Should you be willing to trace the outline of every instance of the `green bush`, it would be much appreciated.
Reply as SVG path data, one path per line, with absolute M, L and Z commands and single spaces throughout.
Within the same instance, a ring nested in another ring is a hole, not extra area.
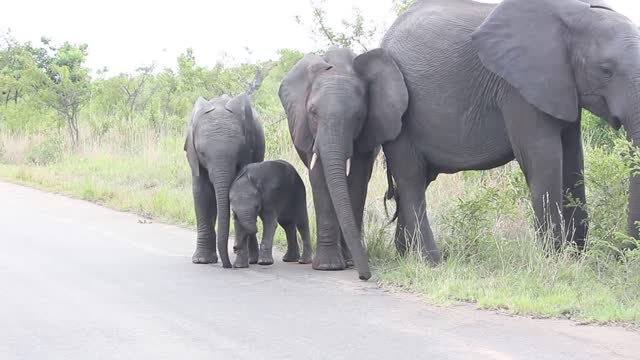
M 64 149 L 62 141 L 57 136 L 47 137 L 46 140 L 34 146 L 29 153 L 27 157 L 28 163 L 40 166 L 46 166 L 57 162 L 61 159 Z

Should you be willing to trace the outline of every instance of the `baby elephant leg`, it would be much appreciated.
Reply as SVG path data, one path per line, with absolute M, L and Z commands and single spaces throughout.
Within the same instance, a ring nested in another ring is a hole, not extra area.
M 233 249 L 236 256 L 233 266 L 235 268 L 245 268 L 249 267 L 249 243 L 247 235 L 240 234 L 236 234 L 236 238 L 235 243 Z
M 267 215 L 263 217 L 263 235 L 262 242 L 260 246 L 259 258 L 258 263 L 261 265 L 271 265 L 274 263 L 272 253 L 272 249 L 273 241 L 275 233 L 277 226 L 277 220 L 276 216 L 271 215 Z
M 287 240 L 287 251 L 282 259 L 285 262 L 298 262 L 300 258 L 300 254 L 299 247 L 297 239 L 296 229 L 295 224 L 291 223 L 284 223 L 286 224 L 281 224 L 285 231 Z
M 259 247 L 257 239 L 257 237 L 254 233 L 253 235 L 250 235 L 248 240 L 249 262 L 250 264 L 254 264 L 258 263 L 259 255 Z
M 310 233 L 308 221 L 305 215 L 305 217 L 297 227 L 302 239 L 303 246 L 303 250 L 302 255 L 299 260 L 299 264 L 309 264 L 313 262 L 312 253 L 312 247 L 310 237 Z

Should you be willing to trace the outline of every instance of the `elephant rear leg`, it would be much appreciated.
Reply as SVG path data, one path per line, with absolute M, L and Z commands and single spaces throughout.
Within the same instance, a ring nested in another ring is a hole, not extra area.
M 215 195 L 213 187 L 210 181 L 206 169 L 200 168 L 200 176 L 196 176 L 192 177 L 192 187 L 197 226 L 197 240 L 196 249 L 192 257 L 192 262 L 198 264 L 217 263 L 218 259 L 216 252 L 216 235 L 214 225 L 217 213 L 217 207 Z
M 303 249 L 302 254 L 299 260 L 299 263 L 304 264 L 308 264 L 312 263 L 312 248 L 310 235 L 309 224 L 305 206 L 304 211 L 304 215 L 301 219 L 296 226 L 300 234 L 302 241 L 303 245 Z
M 405 134 L 401 134 L 396 140 L 385 145 L 384 149 L 388 164 L 396 182 L 399 199 L 397 204 L 399 213 L 398 226 L 396 232 L 396 247 L 401 253 L 406 251 L 410 248 L 418 247 L 424 259 L 436 264 L 441 261 L 442 255 L 436 245 L 426 212 L 426 198 L 425 193 L 428 183 L 427 165 L 422 155 L 419 154 Z
M 284 230 L 286 235 L 287 243 L 287 250 L 285 254 L 282 259 L 285 262 L 298 262 L 300 259 L 300 252 L 297 238 L 296 227 L 293 222 L 282 222 L 280 224 Z

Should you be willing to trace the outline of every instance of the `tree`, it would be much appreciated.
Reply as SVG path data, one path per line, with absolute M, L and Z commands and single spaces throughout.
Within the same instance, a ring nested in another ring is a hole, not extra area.
M 324 7 L 324 0 L 316 2 L 311 1 L 312 16 L 311 34 L 322 42 L 327 46 L 338 46 L 351 49 L 355 51 L 367 52 L 371 44 L 375 44 L 375 39 L 378 33 L 378 28 L 374 25 L 367 25 L 360 9 L 354 8 L 352 16 L 353 20 L 341 19 L 342 30 L 338 30 L 330 25 L 328 20 L 328 16 Z M 304 22 L 300 16 L 296 16 L 296 20 L 299 25 L 304 26 Z
M 65 42 L 60 48 L 49 48 L 55 51 L 54 55 L 50 55 L 50 61 L 46 70 L 49 81 L 47 101 L 51 107 L 55 109 L 62 118 L 66 121 L 73 149 L 77 148 L 79 141 L 78 116 L 81 109 L 88 100 L 90 89 L 90 83 L 89 70 L 84 65 L 87 54 L 87 44 L 75 45 Z
M 11 100 L 16 105 L 20 97 L 26 96 L 28 92 L 32 94 L 44 85 L 45 77 L 38 67 L 32 48 L 29 43 L 25 44 L 20 44 L 12 37 L 10 32 L 0 35 L 0 92 L 6 108 Z
M 408 9 L 415 1 L 416 0 L 393 0 L 393 5 L 395 10 L 398 15 L 402 13 Z
M 152 75 L 156 65 L 150 65 L 137 68 L 136 70 L 137 74 L 136 76 L 129 75 L 125 75 L 126 79 L 125 83 L 121 88 L 126 95 L 125 106 L 125 117 L 127 121 L 131 121 L 134 112 L 137 105 L 139 105 L 144 108 L 147 99 L 154 94 L 149 94 L 146 98 L 142 99 L 142 95 L 147 82 Z

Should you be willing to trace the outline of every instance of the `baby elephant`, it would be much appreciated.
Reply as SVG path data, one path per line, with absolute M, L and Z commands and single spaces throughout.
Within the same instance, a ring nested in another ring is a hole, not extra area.
M 312 257 L 307 210 L 305 185 L 294 167 L 286 161 L 279 160 L 248 164 L 241 170 L 231 186 L 230 199 L 235 229 L 235 242 L 234 251 L 237 255 L 233 267 L 244 268 L 257 262 L 262 265 L 273 265 L 272 249 L 273 239 L 278 223 L 285 230 L 288 246 L 282 261 L 288 262 L 311 263 Z M 263 236 L 258 255 L 255 248 L 249 246 L 250 241 L 256 241 L 258 215 L 263 220 Z M 300 232 L 303 244 L 303 252 L 301 257 L 298 244 L 296 229 Z

